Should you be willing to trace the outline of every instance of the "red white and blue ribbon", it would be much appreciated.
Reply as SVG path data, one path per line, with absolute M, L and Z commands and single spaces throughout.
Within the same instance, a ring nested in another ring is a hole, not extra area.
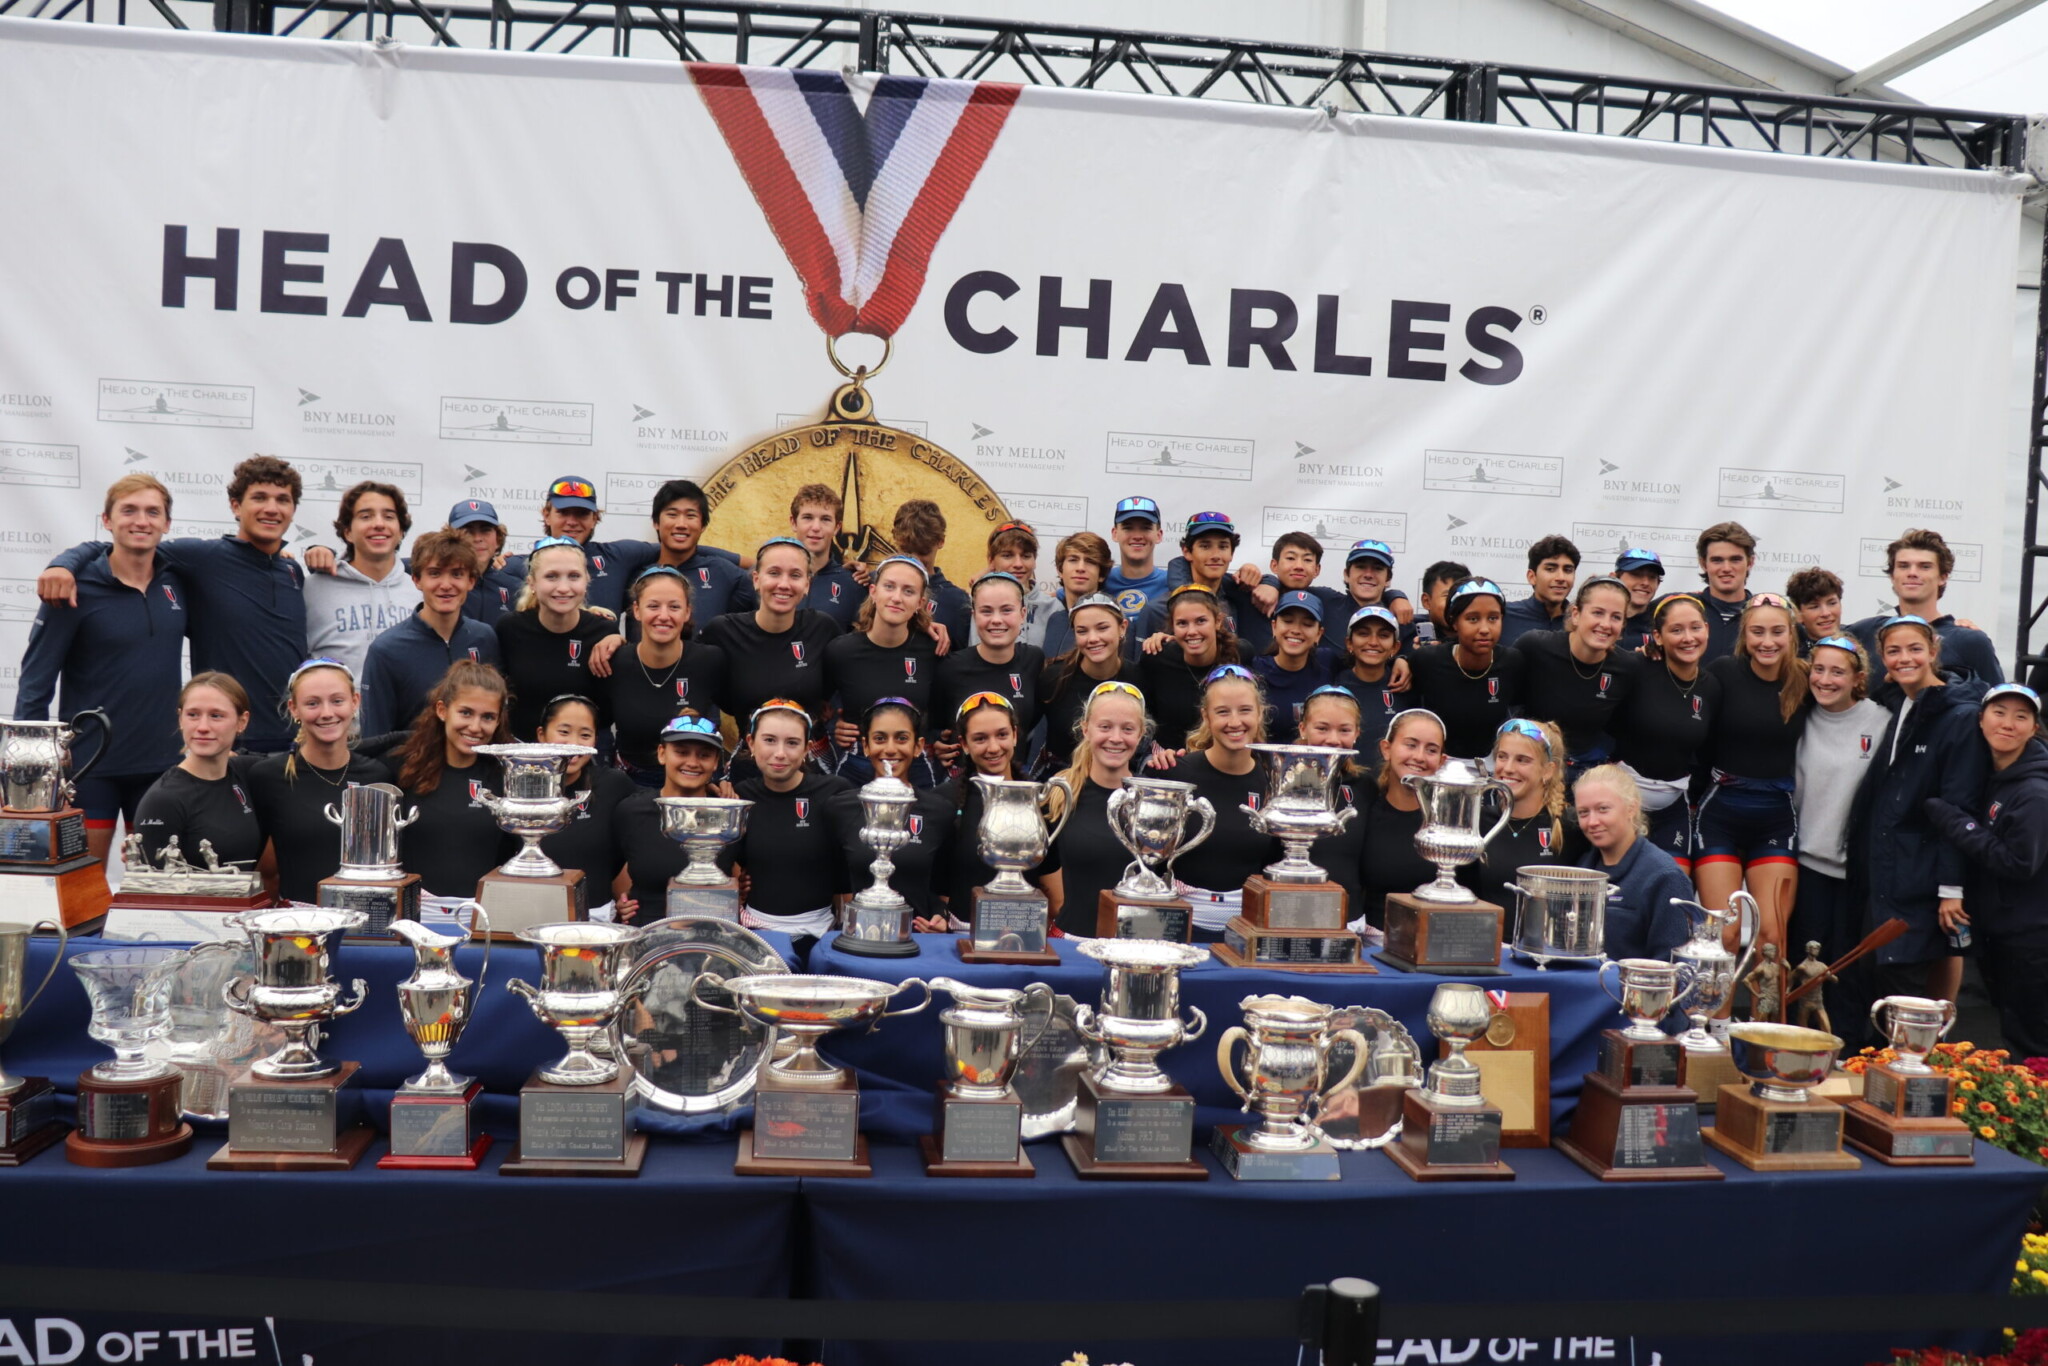
M 979 172 L 1022 88 L 1016 85 L 886 75 L 878 79 L 864 113 L 839 73 L 691 62 L 689 70 L 767 221 L 802 281 L 810 313 L 829 337 L 858 332 L 888 338 L 901 326 L 921 292 L 932 252 Z

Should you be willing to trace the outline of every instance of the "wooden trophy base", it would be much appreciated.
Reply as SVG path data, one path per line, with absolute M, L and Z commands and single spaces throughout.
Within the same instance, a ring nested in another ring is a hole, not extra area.
M 736 1175 L 801 1176 L 863 1178 L 872 1176 L 866 1137 L 859 1130 L 859 1094 L 857 1081 L 849 1071 L 824 1084 L 791 1084 L 768 1075 L 756 1087 L 754 1126 L 743 1132 L 734 1169 Z
M 250 1074 L 229 1086 L 229 1141 L 207 1160 L 209 1171 L 338 1171 L 351 1169 L 369 1147 L 375 1132 L 360 1120 L 361 1090 L 352 1086 L 361 1064 L 350 1060 L 329 1076 L 298 1079 L 269 1079 Z
M 17 1167 L 27 1162 L 66 1136 L 71 1127 L 54 1117 L 55 1093 L 51 1083 L 43 1077 L 26 1077 L 15 1091 L 0 1098 L 0 1168 Z
M 1385 945 L 1374 957 L 1400 971 L 1459 976 L 1504 975 L 1500 960 L 1503 913 L 1499 906 L 1481 901 L 1458 903 L 1428 901 L 1410 893 L 1394 893 L 1385 897 Z
M 1195 1102 L 1190 1094 L 1177 1085 L 1160 1092 L 1124 1092 L 1105 1087 L 1092 1075 L 1084 1075 L 1077 1099 L 1075 1132 L 1062 1135 L 1063 1147 L 1079 1178 L 1087 1180 L 1208 1181 L 1209 1169 L 1192 1155 Z
M 733 1173 L 743 1176 L 782 1176 L 864 1178 L 872 1177 L 873 1171 L 869 1158 L 867 1138 L 864 1134 L 856 1135 L 855 1157 L 851 1160 L 774 1158 L 757 1156 L 755 1130 L 747 1129 L 741 1135 Z
M 97 1168 L 112 1168 L 148 1165 L 174 1159 L 190 1150 L 194 1136 L 191 1125 L 181 1122 L 173 1133 L 160 1138 L 135 1142 L 95 1142 L 74 1131 L 65 1139 L 65 1157 L 73 1165 Z
M 62 924 L 69 935 L 92 932 L 106 915 L 111 897 L 101 861 L 87 855 L 56 864 L 16 863 L 0 862 L 0 923 L 35 924 L 51 919 Z
M 175 1158 L 190 1149 L 194 1131 L 183 1121 L 180 1106 L 182 1075 L 176 1072 L 137 1079 L 105 1079 L 90 1069 L 80 1074 L 77 1084 L 77 1128 L 66 1140 L 66 1159 L 76 1165 L 105 1168 L 147 1165 Z
M 237 913 L 268 908 L 277 900 L 269 893 L 259 890 L 244 896 L 215 896 L 117 892 L 111 898 L 110 909 L 159 909 Z
M 1716 1124 L 1702 1129 L 1702 1138 L 1719 1151 L 1755 1171 L 1856 1170 L 1862 1166 L 1859 1158 L 1841 1151 L 1843 1111 L 1839 1105 L 1815 1098 L 1799 1103 L 1768 1100 L 1754 1095 L 1748 1086 L 1724 1085 L 1717 1099 Z
M 481 1165 L 482 1159 L 493 1145 L 493 1135 L 479 1132 L 468 1152 L 459 1156 L 406 1155 L 387 1153 L 377 1161 L 377 1168 L 390 1170 L 477 1170 Z
M 1513 1180 L 1516 1172 L 1498 1157 L 1501 1111 L 1485 1104 L 1477 1107 L 1443 1105 L 1425 1089 L 1410 1089 L 1403 1097 L 1403 1122 L 1399 1138 L 1385 1149 L 1391 1160 L 1414 1180 L 1423 1182 L 1446 1181 Z
M 1844 1105 L 1844 1143 L 1888 1166 L 1974 1166 L 1974 1136 L 1968 1124 L 1957 1118 L 1898 1118 L 1859 1099 Z
M 1378 969 L 1362 960 L 1362 943 L 1357 934 L 1343 928 L 1278 929 L 1263 928 L 1240 916 L 1227 921 L 1222 941 L 1209 946 L 1212 955 L 1227 966 L 1299 973 L 1377 974 Z
M 17 811 L 11 808 L 0 808 L 0 864 L 52 866 L 65 863 L 85 855 L 88 847 L 84 812 L 78 808 L 67 807 L 52 811 Z
M 927 1176 L 941 1177 L 1031 1178 L 1036 1176 L 1035 1167 L 1023 1151 L 1021 1140 L 1022 1101 L 1012 1092 L 996 1099 L 957 1096 L 941 1081 L 937 1089 L 935 1132 L 921 1137 L 919 1145 Z
M 1685 1086 L 1646 1086 L 1618 1087 L 1606 1074 L 1589 1072 L 1568 1135 L 1556 1139 L 1555 1147 L 1594 1176 L 1610 1181 L 1722 1180 L 1726 1174 L 1703 1161 L 1696 1092 Z
M 1481 1095 L 1502 1112 L 1501 1147 L 1506 1148 L 1546 1148 L 1551 1146 L 1550 1071 L 1550 996 L 1545 992 L 1489 993 L 1497 1007 L 1485 1036 L 1468 1042 L 1465 1056 L 1481 1069 Z M 1450 1048 L 1439 1041 L 1439 1056 L 1448 1056 Z
M 920 1135 L 919 1150 L 927 1177 L 984 1178 L 1035 1178 L 1036 1170 L 1029 1157 L 1020 1150 L 1017 1157 L 1010 1162 L 947 1161 L 942 1158 L 939 1135 Z
M 956 953 L 962 962 L 977 964 L 1005 964 L 1035 966 L 1057 966 L 1061 961 L 1056 951 L 1051 948 L 1036 952 L 1017 950 L 995 950 L 976 947 L 971 939 L 963 937 L 956 939 Z
M 1112 889 L 1104 889 L 1098 896 L 1097 937 L 1124 939 L 1154 939 L 1185 943 L 1192 942 L 1193 920 L 1191 904 L 1184 899 L 1143 900 L 1117 896 Z
M 1295 883 L 1273 881 L 1261 873 L 1247 878 L 1243 889 L 1242 916 L 1250 925 L 1266 930 L 1309 930 L 1342 931 L 1348 919 L 1346 894 L 1342 886 L 1333 882 Z
M 366 1125 L 360 1125 L 338 1134 L 334 1149 L 320 1153 L 268 1152 L 237 1151 L 231 1144 L 224 1145 L 206 1162 L 209 1171 L 273 1171 L 316 1172 L 349 1170 L 359 1161 L 374 1139 L 374 1131 Z
M 511 876 L 499 870 L 487 874 L 479 881 L 476 897 L 488 916 L 489 932 L 472 936 L 498 943 L 518 942 L 518 931 L 540 924 L 587 920 L 588 910 L 583 870 L 573 868 L 549 877 Z
M 316 904 L 322 907 L 359 911 L 368 917 L 362 929 L 345 936 L 345 942 L 388 941 L 388 927 L 395 920 L 419 920 L 420 914 L 421 878 L 415 874 L 407 874 L 400 877 L 376 880 L 356 880 L 333 877 L 321 880 L 317 885 Z
M 631 1130 L 632 1071 L 622 1066 L 617 1076 L 602 1084 L 569 1086 L 545 1082 L 536 1071 L 520 1092 L 519 1138 L 499 1168 L 499 1175 L 635 1178 L 643 1167 L 648 1144 L 647 1135 Z
M 394 1093 L 390 1115 L 390 1150 L 376 1163 L 381 1169 L 475 1170 L 492 1144 L 492 1135 L 475 1131 L 473 1105 L 483 1089 L 481 1082 L 472 1081 L 462 1092 L 450 1094 L 400 1091 Z
M 1060 960 L 1049 942 L 1049 905 L 1043 894 L 995 893 L 984 886 L 973 889 L 970 917 L 974 929 L 969 937 L 956 941 L 956 949 L 962 961 L 972 963 L 1000 963 L 1037 966 L 1056 966 Z

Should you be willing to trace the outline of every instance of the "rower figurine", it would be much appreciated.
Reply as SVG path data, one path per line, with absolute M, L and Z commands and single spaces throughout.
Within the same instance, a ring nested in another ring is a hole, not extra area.
M 1816 987 L 1792 1000 L 1792 1024 L 1827 1032 L 1833 1032 L 1821 989 Z M 1813 983 L 1823 982 L 1834 975 L 1820 959 L 1820 941 L 1808 941 L 1805 946 L 1807 956 L 1792 969 L 1794 992 Z
M 1779 961 L 1779 949 L 1774 943 L 1764 942 L 1759 949 L 1759 963 L 1742 981 L 1751 994 L 1751 1019 L 1760 1022 L 1779 1022 L 1783 1011 L 1785 968 Z

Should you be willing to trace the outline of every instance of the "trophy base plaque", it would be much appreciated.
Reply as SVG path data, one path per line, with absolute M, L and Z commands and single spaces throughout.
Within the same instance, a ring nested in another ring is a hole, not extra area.
M 741 903 L 736 881 L 729 879 L 721 883 L 708 885 L 684 884 L 672 879 L 668 885 L 665 910 L 668 917 L 693 916 L 713 918 L 739 924 Z
M 1618 1086 L 1605 1072 L 1589 1072 L 1568 1135 L 1557 1139 L 1555 1146 L 1585 1170 L 1605 1181 L 1722 1180 L 1726 1174 L 1704 1161 L 1696 1093 L 1687 1086 Z
M 1190 903 L 1183 899 L 1146 900 L 1119 896 L 1112 890 L 1103 890 L 1098 897 L 1097 936 L 1103 938 L 1134 939 L 1153 939 L 1187 943 L 1192 940 L 1193 918 Z
M 842 1074 L 827 1084 L 791 1084 L 764 1074 L 762 1079 L 756 1088 L 754 1126 L 743 1133 L 734 1172 L 739 1175 L 871 1177 L 866 1137 L 859 1130 L 859 1091 L 852 1074 Z
M 1402 1126 L 1398 1140 L 1386 1148 L 1389 1158 L 1415 1181 L 1481 1180 L 1513 1180 L 1516 1172 L 1499 1158 L 1502 1112 L 1491 1105 L 1457 1106 L 1443 1104 L 1427 1090 L 1418 1088 L 1404 1094 Z
M 1380 961 L 1401 971 L 1460 976 L 1504 975 L 1500 960 L 1503 913 L 1499 906 L 1479 901 L 1460 903 L 1431 902 L 1409 893 L 1394 893 L 1385 897 L 1385 949 L 1373 955 Z
M 570 869 L 548 877 L 513 876 L 495 870 L 479 880 L 475 898 L 488 914 L 490 930 L 482 937 L 496 943 L 518 942 L 518 932 L 535 925 L 587 919 L 587 896 L 582 869 Z
M 921 1136 L 919 1146 L 927 1177 L 1035 1178 L 1035 1168 L 1021 1147 L 1022 1101 L 1013 1093 L 999 1099 L 968 1098 L 948 1094 L 942 1082 L 938 1095 L 936 1132 Z
M 111 897 L 101 860 L 86 855 L 59 864 L 19 864 L 0 862 L 0 923 L 33 925 L 49 920 L 59 921 L 72 936 L 92 932 L 105 917 Z
M 637 1177 L 644 1163 L 648 1144 L 647 1135 L 631 1129 L 632 1072 L 624 1067 L 611 1081 L 596 1085 L 564 1086 L 542 1081 L 537 1071 L 520 1090 L 519 1137 L 500 1167 L 501 1176 Z
M 957 941 L 956 947 L 962 961 L 973 963 L 1001 963 L 1042 966 L 1058 965 L 1059 959 L 1049 942 L 1049 905 L 1044 895 L 992 893 L 984 886 L 972 891 L 971 936 Z
M 1726 1085 L 1717 1096 L 1716 1124 L 1702 1129 L 1702 1138 L 1716 1149 L 1755 1171 L 1860 1170 L 1862 1160 L 1841 1150 L 1844 1109 L 1832 1102 L 1812 1097 L 1803 1102 L 1773 1101 L 1754 1095 L 1749 1086 Z
M 1362 943 L 1357 934 L 1342 928 L 1264 928 L 1241 916 L 1227 921 L 1222 942 L 1210 946 L 1211 954 L 1228 966 L 1306 973 L 1377 974 L 1377 969 L 1361 960 Z
M 1121 1092 L 1103 1086 L 1092 1076 L 1084 1076 L 1077 1098 L 1076 1131 L 1062 1136 L 1062 1144 L 1080 1179 L 1207 1181 L 1208 1168 L 1192 1154 L 1195 1103 L 1192 1096 L 1178 1085 L 1161 1092 Z
M 79 1075 L 77 1091 L 77 1127 L 66 1140 L 66 1159 L 75 1165 L 102 1168 L 148 1165 L 178 1157 L 191 1148 L 193 1132 L 180 1113 L 182 1078 L 178 1072 L 135 1080 L 106 1080 L 89 1070 Z
M 81 809 L 67 807 L 55 811 L 25 812 L 0 807 L 0 863 L 52 865 L 63 863 L 87 854 L 85 815 Z
M 322 907 L 362 912 L 369 918 L 360 930 L 345 937 L 345 942 L 389 941 L 388 927 L 395 920 L 419 920 L 420 914 L 421 878 L 413 873 L 396 878 L 373 880 L 354 880 L 332 877 L 319 881 L 315 902 Z
M 1246 880 L 1243 891 L 1243 918 L 1256 927 L 1269 930 L 1343 930 L 1348 919 L 1346 894 L 1342 886 L 1333 882 L 1295 883 L 1274 881 L 1261 874 L 1256 874 Z
M 472 1105 L 483 1089 L 481 1082 L 472 1081 L 464 1091 L 450 1094 L 398 1091 L 393 1096 L 390 1117 L 390 1151 L 377 1161 L 381 1169 L 430 1169 L 475 1170 L 492 1144 L 492 1136 L 475 1130 Z
M 1844 1142 L 1890 1166 L 1974 1165 L 1974 1138 L 1969 1125 L 1951 1114 L 1956 1082 L 1943 1074 L 1902 1072 L 1882 1063 L 1865 1072 L 1863 1096 L 1844 1104 Z
M 1341 1178 L 1338 1150 L 1325 1139 L 1319 1138 L 1312 1147 L 1291 1151 L 1274 1151 L 1251 1146 L 1245 1138 L 1250 1126 L 1218 1126 L 1213 1130 L 1211 1148 L 1226 1172 L 1236 1180 L 1335 1181 Z
M 206 1162 L 209 1170 L 264 1171 L 338 1171 L 352 1168 L 371 1143 L 374 1131 L 360 1120 L 361 1089 L 351 1086 L 361 1066 L 354 1061 L 342 1063 L 336 1073 L 322 1077 L 298 1079 L 268 1079 L 251 1074 L 229 1087 L 229 1141 Z
M 1598 1073 L 1615 1088 L 1626 1090 L 1641 1088 L 1683 1088 L 1688 1085 L 1684 1073 L 1684 1054 L 1682 1046 L 1675 1038 L 1665 1037 L 1655 1040 L 1632 1039 L 1619 1029 L 1602 1030 L 1598 1045 Z
M 66 1136 L 70 1126 L 55 1118 L 55 1093 L 51 1083 L 43 1077 L 28 1077 L 10 1094 L 0 1097 L 0 1168 L 19 1167 Z
M 962 937 L 956 940 L 956 954 L 963 962 L 979 964 L 989 963 L 1036 966 L 1057 966 L 1060 962 L 1059 954 L 1050 947 L 1036 952 L 1003 948 L 989 948 L 978 945 L 971 939 Z

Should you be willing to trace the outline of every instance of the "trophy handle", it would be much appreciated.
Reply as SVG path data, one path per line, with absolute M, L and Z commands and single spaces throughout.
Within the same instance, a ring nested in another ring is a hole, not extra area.
M 524 999 L 537 1018 L 545 1023 L 549 1022 L 542 1005 L 542 993 L 530 984 L 521 979 L 514 978 L 507 981 L 507 988 Z
M 1482 839 L 1482 849 L 1498 836 L 1511 818 L 1514 796 L 1512 791 L 1505 782 L 1495 779 L 1489 782 L 1489 790 L 1497 792 L 1500 796 L 1501 812 L 1499 818 Z
M 1597 979 L 1602 988 L 1615 1002 L 1618 1006 L 1622 1004 L 1622 999 L 1613 986 L 1608 983 L 1607 972 L 1610 967 L 1617 969 L 1617 982 L 1619 978 L 1619 961 L 1609 960 L 1602 963 L 1597 974 Z
M 1066 795 L 1061 814 L 1047 838 L 1048 847 L 1056 840 L 1075 810 L 1077 800 L 1072 788 L 1063 775 L 1056 775 L 1047 781 L 1040 798 L 1041 807 L 1048 800 L 1050 792 L 1056 788 Z M 1113 799 L 1118 794 L 1111 794 Z
M 1024 1000 L 1027 1004 L 1035 998 L 1042 998 L 1045 1004 L 1045 1018 L 1040 1027 L 1025 1037 L 1020 1046 L 1020 1052 L 1027 1053 L 1050 1028 L 1053 1020 L 1056 1005 L 1055 994 L 1048 984 L 1041 982 L 1032 984 L 1025 989 Z
M 1198 1040 L 1206 1033 L 1207 1019 L 1206 1014 L 1200 1008 L 1189 1006 L 1189 1012 L 1193 1019 L 1192 1027 L 1184 1025 L 1184 1043 Z
M 484 939 L 484 956 L 474 990 L 473 999 L 480 997 L 485 987 L 492 950 L 490 922 L 487 911 L 480 902 L 473 900 L 466 903 L 472 908 L 472 938 L 476 932 L 476 926 L 480 924 Z
M 1101 1032 L 1097 1024 L 1094 1008 L 1084 1004 L 1076 1005 L 1074 1020 L 1076 1032 L 1084 1039 L 1092 1043 L 1101 1044 L 1103 1040 Z
M 1957 1011 L 1957 1003 L 1952 1000 L 1943 1000 L 1943 1006 L 1944 1020 L 1940 1031 L 1937 1036 L 1937 1041 L 1945 1038 L 1955 1023 Z
M 898 1010 L 884 1010 L 876 1019 L 877 1027 L 881 1019 L 893 1017 L 913 1015 L 921 1012 L 931 1004 L 934 998 L 931 986 L 922 978 L 913 977 L 904 980 L 892 995 L 897 995 L 914 985 L 922 989 L 925 997 L 916 1006 Z
M 344 822 L 342 816 L 333 803 L 327 803 L 322 810 L 326 819 L 336 826 L 341 826 Z
M 402 830 L 419 820 L 419 814 L 416 805 L 409 815 L 398 815 L 394 808 L 394 817 L 393 826 L 394 830 Z
M 1738 952 L 1751 946 L 1760 932 L 1761 916 L 1760 906 L 1754 897 L 1746 891 L 1738 889 L 1729 896 L 1729 909 L 1736 919 L 1738 927 Z
M 1119 788 L 1109 794 L 1105 807 L 1105 818 L 1112 832 L 1123 846 L 1133 854 L 1138 866 L 1142 866 L 1143 861 L 1131 839 L 1126 836 L 1123 823 L 1119 820 L 1119 813 L 1128 802 L 1129 796 L 1127 789 Z M 1076 799 L 1070 794 L 1068 805 L 1069 811 L 1075 805 Z
M 1698 985 L 1702 976 L 1697 965 L 1689 962 L 1682 962 L 1677 964 L 1681 981 L 1674 993 L 1672 1000 L 1672 1009 L 1680 1008 Z
M 46 919 L 30 925 L 30 934 L 47 925 L 56 931 L 59 940 L 56 953 L 46 974 L 33 993 L 16 1014 L 24 1013 L 34 1004 L 62 964 L 68 941 L 68 934 L 61 922 L 53 919 Z
M 249 1000 L 249 993 L 254 980 L 247 977 L 234 977 L 223 983 L 221 993 L 224 1004 L 234 1012 L 255 1018 L 254 1011 Z M 240 994 L 235 991 L 238 985 L 241 989 Z
M 1889 997 L 1884 997 L 1873 1003 L 1869 1012 L 1869 1019 L 1872 1027 L 1878 1034 L 1880 1038 L 1888 1041 L 1888 1034 L 1881 1017 L 1893 998 Z
M 1526 915 L 1530 894 L 1517 883 L 1506 883 L 1505 890 L 1513 895 L 1515 902 L 1515 911 L 1511 936 L 1511 943 L 1518 946 L 1523 942 L 1523 922 Z
M 352 1013 L 362 1006 L 366 998 L 366 982 L 362 979 L 353 979 L 352 986 L 355 994 L 354 999 L 344 1004 L 338 1001 L 330 1018 L 338 1018 Z
M 1250 1036 L 1242 1026 L 1233 1025 L 1223 1033 L 1219 1040 L 1216 1054 L 1218 1067 L 1223 1079 L 1231 1089 L 1246 1102 L 1240 1109 L 1249 1109 L 1252 1095 L 1239 1079 L 1232 1056 L 1232 1049 L 1238 1041 L 1250 1042 Z
M 722 987 L 727 985 L 726 979 L 714 973 L 702 972 L 692 978 L 686 993 L 687 999 L 692 1003 L 706 1010 L 735 1015 L 742 1014 L 737 1008 L 719 1005 L 704 999 L 698 993 L 699 986 L 706 980 Z M 525 984 L 515 981 L 511 985 L 516 988 Z
M 98 726 L 101 736 L 101 743 L 91 759 L 71 775 L 66 784 L 74 789 L 109 752 L 114 733 L 114 729 L 106 713 L 102 709 L 94 708 L 75 713 L 66 724 L 73 728 L 73 739 L 76 735 L 76 728 L 80 722 L 89 719 Z
M 1370 1046 L 1360 1031 L 1347 1028 L 1333 1032 L 1330 1036 L 1331 1043 L 1343 1040 L 1349 1040 L 1353 1047 L 1353 1062 L 1343 1077 L 1324 1087 L 1320 1095 L 1325 1096 L 1354 1085 L 1365 1070 L 1369 1059 Z
M 1206 798 L 1196 797 L 1190 804 L 1190 812 L 1199 816 L 1202 822 L 1199 831 L 1193 839 L 1182 844 L 1177 848 L 1165 871 L 1170 874 L 1171 864 L 1187 853 L 1198 847 L 1213 833 L 1217 818 L 1213 805 Z

